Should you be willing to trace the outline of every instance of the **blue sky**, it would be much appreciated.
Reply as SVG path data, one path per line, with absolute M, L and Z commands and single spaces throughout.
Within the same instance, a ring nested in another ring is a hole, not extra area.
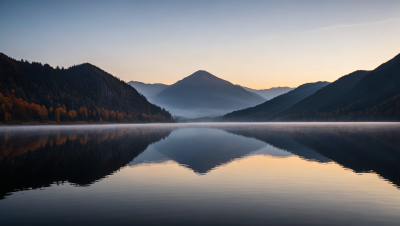
M 0 51 L 13 58 L 48 63 L 53 66 L 68 66 L 89 62 L 126 81 L 157 82 L 171 84 L 198 70 L 206 70 L 223 79 L 253 88 L 267 88 L 279 86 L 297 86 L 306 82 L 325 81 L 333 81 L 339 77 L 358 69 L 372 69 L 400 53 L 400 1 L 301 1 L 237 1 L 233 0 L 223 1 L 52 1 L 0 1 Z

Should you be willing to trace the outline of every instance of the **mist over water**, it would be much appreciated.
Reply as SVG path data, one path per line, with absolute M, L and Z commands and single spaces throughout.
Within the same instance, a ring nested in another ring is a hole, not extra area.
M 26 225 L 33 221 L 41 225 L 82 225 L 86 224 L 107 225 L 113 224 L 164 225 L 335 225 L 397 225 L 400 219 L 400 127 L 400 123 L 225 123 L 177 124 L 142 124 L 47 126 L 0 126 L 0 219 L 7 225 Z

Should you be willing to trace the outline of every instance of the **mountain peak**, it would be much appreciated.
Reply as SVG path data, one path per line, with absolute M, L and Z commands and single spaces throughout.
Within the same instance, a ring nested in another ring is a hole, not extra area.
M 194 73 L 183 79 L 174 84 L 179 85 L 186 84 L 205 85 L 216 84 L 223 85 L 232 85 L 231 83 L 227 81 L 217 77 L 214 75 L 206 71 L 202 70 L 199 70 Z
M 206 71 L 202 70 L 199 70 L 189 76 L 187 77 L 195 77 L 210 78 L 217 78 L 217 77 Z

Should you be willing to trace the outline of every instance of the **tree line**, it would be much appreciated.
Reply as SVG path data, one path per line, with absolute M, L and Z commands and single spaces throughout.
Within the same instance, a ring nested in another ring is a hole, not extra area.
M 0 91 L 0 122 L 28 122 L 32 121 L 43 122 L 47 122 L 51 121 L 56 122 L 75 122 L 79 121 L 96 122 L 154 122 L 165 121 L 169 119 L 160 115 L 150 116 L 143 113 L 141 114 L 133 114 L 101 108 L 88 109 L 84 106 L 77 109 L 68 109 L 63 105 L 56 107 L 50 107 L 48 110 L 45 105 L 40 105 L 33 103 L 29 103 L 13 95 L 9 97 L 5 96 Z

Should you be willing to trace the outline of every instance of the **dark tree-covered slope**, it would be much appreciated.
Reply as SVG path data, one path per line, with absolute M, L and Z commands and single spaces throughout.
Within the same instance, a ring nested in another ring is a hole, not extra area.
M 359 71 L 343 77 L 306 99 L 283 112 L 279 115 L 278 120 L 288 120 L 293 121 L 297 120 L 342 121 L 400 121 L 400 54 L 395 57 L 364 76 L 361 75 L 366 72 Z M 357 80 L 350 77 L 357 77 L 356 73 L 362 78 L 357 83 L 353 83 Z M 343 88 L 340 91 L 339 87 Z M 350 87 L 352 88 L 346 91 Z
M 287 108 L 309 96 L 316 92 L 318 90 L 324 87 L 330 83 L 326 82 L 317 82 L 315 83 L 309 83 L 302 85 L 291 91 L 287 93 L 281 95 L 254 107 L 232 112 L 227 114 L 223 116 L 223 121 L 267 121 L 271 119 L 273 115 Z
M 289 108 L 279 113 L 278 115 L 282 115 L 286 118 L 295 117 L 298 115 L 306 114 L 315 118 L 319 113 L 324 112 L 335 110 L 334 107 L 339 104 L 341 100 L 346 94 L 350 90 L 366 75 L 370 72 L 366 71 L 359 70 L 361 71 L 356 71 L 340 78 L 334 82 L 324 87 L 308 97 L 300 101 Z
M 30 63 L 22 60 L 18 61 L 0 53 L 0 92 L 6 97 L 10 97 L 10 101 L 14 101 L 19 98 L 24 101 L 42 106 L 44 105 L 47 109 L 54 108 L 62 108 L 67 111 L 72 110 L 77 110 L 82 107 L 89 110 L 93 110 L 92 114 L 98 114 L 95 118 L 100 119 L 103 113 L 98 109 L 103 109 L 111 111 L 117 111 L 126 115 L 130 115 L 135 119 L 132 121 L 145 121 L 147 120 L 143 117 L 157 119 L 156 121 L 167 121 L 171 120 L 171 116 L 168 112 L 161 108 L 148 102 L 145 97 L 137 92 L 134 88 L 117 78 L 93 65 L 86 63 L 77 66 L 73 66 L 67 69 L 53 68 L 47 64 L 43 65 L 35 62 Z
M 342 97 L 342 103 L 338 106 L 341 116 L 351 118 L 360 116 L 367 119 L 377 117 L 389 119 L 396 118 L 400 121 L 400 102 L 397 101 L 397 105 L 395 109 L 388 108 L 386 114 L 380 115 L 376 115 L 371 112 L 375 107 L 382 106 L 388 101 L 393 101 L 400 93 L 400 53 L 398 55 L 369 73 L 353 87 L 345 97 Z

